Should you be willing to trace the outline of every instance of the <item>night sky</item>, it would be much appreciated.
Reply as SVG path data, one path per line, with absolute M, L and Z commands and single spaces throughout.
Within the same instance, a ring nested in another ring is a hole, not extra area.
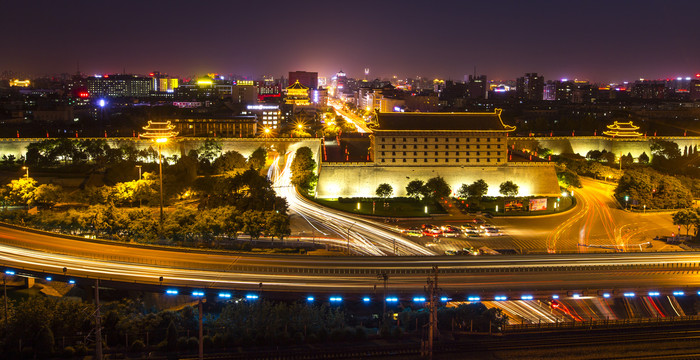
M 320 76 L 329 76 L 341 69 L 355 77 L 363 77 L 363 68 L 370 67 L 370 77 L 436 77 L 460 80 L 474 69 L 492 79 L 513 79 L 527 72 L 540 72 L 546 79 L 573 78 L 610 82 L 694 75 L 700 72 L 700 1 L 616 1 L 427 1 L 303 1 L 206 1 L 179 0 L 75 1 L 38 0 L 34 1 L 4 1 L 0 6 L 0 46 L 0 69 L 37 75 L 75 72 L 77 61 L 84 73 L 148 73 L 155 70 L 181 76 L 211 72 L 257 77 L 266 74 L 278 76 L 294 70 L 318 71 Z

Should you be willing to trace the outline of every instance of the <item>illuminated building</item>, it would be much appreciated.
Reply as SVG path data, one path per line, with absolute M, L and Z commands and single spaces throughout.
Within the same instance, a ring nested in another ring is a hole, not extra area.
M 309 88 L 303 85 L 298 81 L 298 80 L 285 89 L 286 96 L 285 103 L 297 106 L 307 106 L 310 104 L 309 95 Z
M 240 114 L 245 115 L 254 115 L 257 119 L 258 123 L 262 128 L 266 128 L 277 129 L 281 124 L 283 118 L 281 110 L 279 105 L 257 104 L 259 105 L 248 105 L 245 111 Z
M 193 137 L 252 137 L 256 135 L 257 129 L 257 122 L 255 116 L 238 116 L 213 118 L 209 117 L 203 118 L 186 118 L 173 120 L 173 124 L 178 132 L 180 136 Z
M 30 85 L 30 80 L 23 80 L 13 79 L 9 81 L 9 85 L 12 87 L 29 87 Z
M 636 131 L 640 127 L 633 125 L 632 121 L 626 122 L 622 122 L 614 121 L 614 123 L 606 127 L 609 129 L 602 134 L 613 137 L 632 138 L 641 137 L 642 133 Z
M 231 98 L 234 103 L 253 104 L 257 102 L 258 94 L 258 90 L 256 85 L 254 81 L 250 80 L 238 80 L 232 82 L 231 91 Z
M 641 79 L 633 84 L 631 92 L 632 93 L 632 97 L 644 99 L 664 99 L 666 91 L 666 82 L 663 80 L 645 80 Z
M 690 100 L 691 100 L 695 101 L 700 100 L 700 79 L 696 79 L 691 81 L 690 86 L 689 93 L 690 91 Z M 700 78 L 700 74 L 698 74 L 698 78 Z
M 377 114 L 377 125 L 372 129 L 371 144 L 375 163 L 383 165 L 407 166 L 424 165 L 500 165 L 507 162 L 507 133 L 515 130 L 515 127 L 504 125 L 500 117 L 501 110 L 497 109 L 494 113 L 385 113 L 381 112 Z
M 315 105 L 323 105 L 327 104 L 328 94 L 328 90 L 320 87 L 317 89 L 310 90 L 310 102 Z
M 524 77 L 517 78 L 516 89 L 516 93 L 519 98 L 524 100 L 533 101 L 539 101 L 543 100 L 544 90 L 544 77 L 535 73 L 526 73 Z
M 153 87 L 153 80 L 149 77 L 142 77 L 134 75 L 96 75 L 87 78 L 87 91 L 91 97 L 148 97 Z
M 175 78 L 171 78 L 166 74 L 156 71 L 153 72 L 148 75 L 151 76 L 153 80 L 153 92 L 165 92 L 172 93 L 178 88 L 179 84 L 179 79 Z
M 293 84 L 297 82 L 306 87 L 312 89 L 318 89 L 318 72 L 295 71 L 293 72 L 289 72 L 289 83 Z
M 334 81 L 335 95 L 339 97 L 341 93 L 344 93 L 347 88 L 347 75 L 341 69 L 334 77 Z

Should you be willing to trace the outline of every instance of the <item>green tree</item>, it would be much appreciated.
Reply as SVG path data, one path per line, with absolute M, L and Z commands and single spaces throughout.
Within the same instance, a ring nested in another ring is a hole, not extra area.
M 639 163 L 646 164 L 648 164 L 650 159 L 649 160 L 649 156 L 645 153 L 647 152 L 643 152 L 643 153 L 639 155 L 638 159 Z
M 625 168 L 629 168 L 634 162 L 634 159 L 630 152 L 626 155 L 623 155 L 620 157 L 621 167 Z
M 519 189 L 518 185 L 517 185 L 511 181 L 506 181 L 502 183 L 501 183 L 499 187 L 499 193 L 503 195 L 503 196 L 510 197 L 517 196 L 519 191 Z
M 316 179 L 316 175 L 313 173 L 316 167 L 316 163 L 314 159 L 312 150 L 308 147 L 302 147 L 297 150 L 291 165 L 291 183 L 303 189 L 310 189 L 313 183 Z
M 52 207 L 56 204 L 62 200 L 64 194 L 62 186 L 51 184 L 44 184 L 37 187 L 34 194 L 35 202 L 36 204 L 48 207 Z
M 213 164 L 216 173 L 221 174 L 231 171 L 242 170 L 246 169 L 246 161 L 245 157 L 238 152 L 234 151 L 228 151 L 216 159 Z
M 220 141 L 213 139 L 208 139 L 197 149 L 197 153 L 200 161 L 204 160 L 210 164 L 218 157 L 220 156 L 222 149 L 222 145 Z
M 19 179 L 13 180 L 3 189 L 3 196 L 6 200 L 7 203 L 15 205 L 24 205 L 33 206 L 35 199 L 35 193 L 37 182 L 32 178 L 23 177 Z
M 428 196 L 433 199 L 438 199 L 451 196 L 451 188 L 441 176 L 437 176 L 430 179 L 426 182 L 426 188 L 428 192 Z
M 250 236 L 251 240 L 255 240 L 260 237 L 265 226 L 266 220 L 263 212 L 258 210 L 247 210 L 242 215 L 242 225 L 243 223 L 242 231 L 246 234 Z
M 289 221 L 289 217 L 287 215 L 279 213 L 275 211 L 266 211 L 265 214 L 265 226 L 268 237 L 269 235 L 273 240 L 276 236 L 282 240 L 291 233 Z
M 264 147 L 259 147 L 252 153 L 248 159 L 248 166 L 254 169 L 259 171 L 265 166 L 267 159 L 267 151 Z
M 672 215 L 673 224 L 676 225 L 683 226 L 686 231 L 686 235 L 688 235 L 691 228 L 696 225 L 700 221 L 700 217 L 699 217 L 697 212 L 690 209 L 682 209 Z
M 669 141 L 656 139 L 652 141 L 650 145 L 651 150 L 653 157 L 662 157 L 668 160 L 672 160 L 676 159 L 681 156 L 680 148 L 677 143 Z
M 47 356 L 52 355 L 55 344 L 54 334 L 49 327 L 50 326 L 44 325 L 39 332 L 36 339 L 35 344 L 36 349 L 39 354 L 43 356 Z
M 393 193 L 393 189 L 391 185 L 386 183 L 382 183 L 377 187 L 376 191 L 376 195 L 383 199 L 389 198 Z
M 166 349 L 169 353 L 173 353 L 177 351 L 177 343 L 178 337 L 177 328 L 174 321 L 171 320 L 167 328 L 166 339 Z
M 467 187 L 467 198 L 482 198 L 487 194 L 488 190 L 488 185 L 483 179 L 479 179 Z
M 419 200 L 427 196 L 427 190 L 425 184 L 422 180 L 411 180 L 405 188 L 408 196 Z
M 582 187 L 579 176 L 571 170 L 567 169 L 562 170 L 557 172 L 557 177 L 561 187 L 566 187 L 564 188 L 573 187 L 578 188 Z

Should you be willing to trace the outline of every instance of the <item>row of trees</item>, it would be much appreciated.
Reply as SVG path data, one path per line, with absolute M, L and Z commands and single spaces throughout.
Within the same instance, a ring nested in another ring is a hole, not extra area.
M 433 200 L 450 196 L 452 192 L 451 188 L 442 177 L 438 176 L 424 182 L 421 180 L 412 180 L 405 188 L 408 196 L 417 199 L 431 199 Z M 462 184 L 457 193 L 458 198 L 472 198 L 470 199 L 480 198 L 486 195 L 488 190 L 488 185 L 482 178 L 471 184 Z M 517 196 L 519 189 L 518 185 L 510 181 L 505 181 L 499 185 L 499 193 L 508 197 Z M 376 194 L 381 198 L 387 198 L 393 196 L 393 188 L 390 184 L 382 183 L 376 188 Z
M 296 150 L 294 158 L 291 165 L 291 180 L 292 184 L 302 189 L 308 190 L 314 187 L 317 180 L 317 175 L 315 174 L 316 164 L 315 160 L 313 158 L 313 151 L 308 147 L 302 147 Z
M 94 205 L 83 209 L 71 209 L 67 211 L 42 211 L 32 215 L 22 211 L 6 211 L 0 213 L 1 220 L 21 225 L 26 225 L 49 231 L 81 236 L 87 235 L 129 242 L 153 243 L 162 238 L 168 239 L 172 243 L 208 247 L 220 247 L 223 240 L 236 240 L 241 233 L 249 235 L 251 239 L 257 239 L 263 235 L 282 239 L 290 234 L 288 217 L 284 214 L 276 211 L 242 210 L 229 206 L 197 210 L 183 206 L 172 212 L 167 212 L 161 228 L 157 211 L 149 208 L 119 208 L 109 205 Z
M 370 333 L 377 334 L 365 326 L 379 325 L 377 320 L 362 314 L 348 314 L 343 308 L 335 306 L 261 301 L 249 302 L 205 303 L 204 334 L 203 340 L 205 351 L 265 345 L 297 345 L 305 343 L 322 343 L 344 341 L 364 341 Z M 90 334 L 94 324 L 94 307 L 92 303 L 51 297 L 33 296 L 17 302 L 8 300 L 7 325 L 0 330 L 3 353 L 9 358 L 24 356 L 44 358 L 58 355 L 61 349 L 64 356 L 84 356 L 89 351 L 85 345 L 85 334 Z M 137 298 L 102 304 L 102 333 L 105 338 L 104 348 L 122 351 L 140 352 L 146 350 L 146 343 L 162 352 L 179 353 L 197 350 L 198 338 L 185 336 L 197 334 L 199 315 L 196 308 L 186 306 L 176 311 L 154 311 L 148 308 L 142 300 Z M 499 308 L 487 309 L 481 302 L 437 309 L 438 325 L 441 331 L 449 331 L 453 325 L 459 329 L 483 332 L 491 330 L 497 332 L 506 324 L 507 318 Z M 398 314 L 398 323 L 388 320 L 379 330 L 382 337 L 397 337 L 404 333 L 418 334 L 430 317 L 427 309 L 406 307 Z M 72 295 L 80 295 L 80 289 L 73 288 Z

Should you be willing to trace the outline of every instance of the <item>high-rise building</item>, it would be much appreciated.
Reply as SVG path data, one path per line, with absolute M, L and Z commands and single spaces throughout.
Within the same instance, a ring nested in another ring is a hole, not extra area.
M 98 75 L 87 78 L 87 87 L 88 92 L 91 97 L 148 97 L 153 87 L 153 80 L 149 77 L 142 77 L 134 75 L 121 75 Z
M 487 99 L 487 92 L 488 88 L 487 79 L 486 75 L 476 76 L 469 75 L 468 83 L 467 88 L 468 86 L 468 95 L 470 99 Z
M 700 100 L 700 79 L 694 79 L 696 80 L 692 80 L 691 79 L 689 93 L 690 91 L 690 99 L 694 101 Z
M 318 89 L 318 72 L 296 71 L 293 72 L 289 72 L 289 83 L 293 84 L 297 81 L 304 86 L 311 89 Z
M 544 77 L 535 73 L 526 73 L 524 77 L 517 78 L 516 93 L 519 98 L 524 100 L 533 101 L 539 101 L 543 100 L 544 90 Z

